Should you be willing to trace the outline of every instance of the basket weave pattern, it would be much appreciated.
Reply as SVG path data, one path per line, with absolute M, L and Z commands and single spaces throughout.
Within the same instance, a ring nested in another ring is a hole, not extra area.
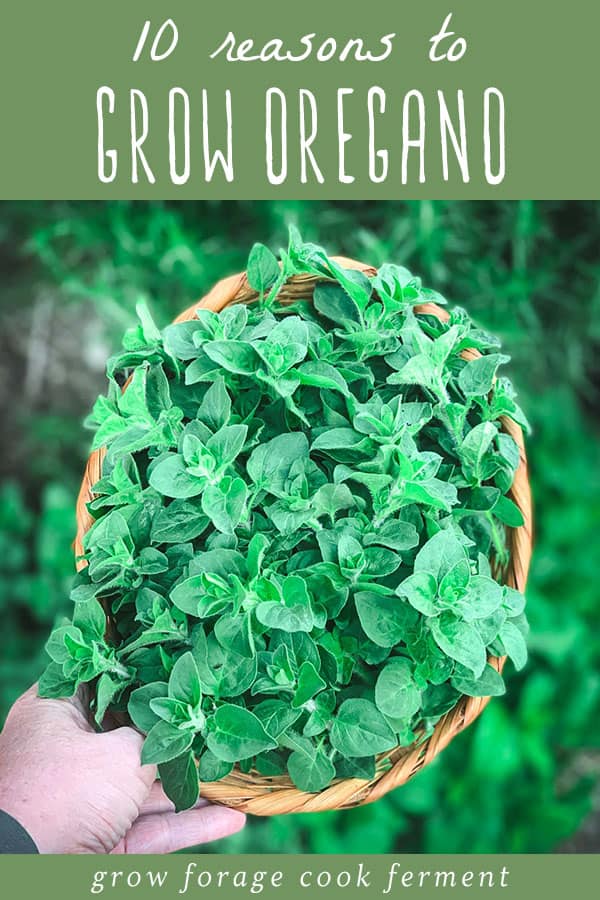
M 477 718 L 490 699 L 463 697 L 438 723 L 430 737 L 420 743 L 398 748 L 384 755 L 392 764 L 385 769 L 378 767 L 374 780 L 346 779 L 337 781 L 319 793 L 309 794 L 298 790 L 287 776 L 263 776 L 254 771 L 246 774 L 234 769 L 231 774 L 219 782 L 202 784 L 201 793 L 207 799 L 256 815 L 270 815 L 347 808 L 375 801 L 391 790 L 403 784 L 437 756 L 454 737 Z M 524 521 L 522 526 L 509 530 L 510 561 L 503 575 L 504 583 L 521 591 L 525 590 L 532 549 L 532 509 L 526 457 L 521 427 L 505 417 L 501 427 L 515 439 L 520 451 L 520 464 L 509 495 L 521 511 Z M 182 313 L 175 321 L 182 322 L 195 318 L 195 309 L 204 308 L 218 312 L 231 303 L 252 302 L 258 296 L 249 285 L 245 272 L 219 281 L 204 298 Z M 83 553 L 83 537 L 94 521 L 86 506 L 93 498 L 93 486 L 101 477 L 104 449 L 98 449 L 91 454 L 86 467 L 77 503 L 77 530 L 75 550 L 78 557 Z M 317 277 L 298 275 L 290 278 L 278 295 L 281 303 L 290 303 L 300 299 L 311 299 Z M 416 307 L 417 312 L 435 315 L 444 322 L 449 314 L 435 303 Z M 336 261 L 347 268 L 359 269 L 370 275 L 375 274 L 375 268 L 337 256 Z M 490 658 L 489 663 L 501 672 L 505 658 Z M 468 359 L 479 355 L 476 349 L 462 353 Z M 78 568 L 85 566 L 85 561 L 78 560 Z

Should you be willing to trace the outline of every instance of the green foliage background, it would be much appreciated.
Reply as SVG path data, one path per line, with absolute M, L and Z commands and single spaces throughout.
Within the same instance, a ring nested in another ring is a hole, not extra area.
M 493 702 L 476 725 L 455 740 L 436 762 L 405 786 L 378 803 L 355 811 L 252 821 L 243 833 L 216 846 L 217 851 L 347 852 L 409 850 L 440 852 L 536 852 L 563 846 L 600 850 L 600 828 L 592 811 L 600 805 L 600 597 L 598 575 L 600 516 L 599 418 L 600 414 L 600 204 L 593 202 L 310 202 L 68 203 L 4 203 L 0 205 L 0 404 L 3 422 L 3 451 L 0 463 L 0 612 L 3 630 L 0 658 L 0 722 L 14 699 L 40 674 L 43 643 L 53 622 L 65 611 L 72 559 L 75 496 L 90 437 L 80 423 L 104 384 L 103 365 L 134 316 L 135 301 L 145 297 L 161 326 L 221 277 L 243 269 L 250 245 L 257 239 L 276 247 L 285 240 L 287 222 L 296 222 L 305 238 L 376 264 L 388 259 L 406 265 L 500 336 L 512 356 L 511 373 L 534 429 L 529 448 L 537 521 L 536 547 L 528 592 L 531 662 L 518 676 L 510 672 L 508 697 Z

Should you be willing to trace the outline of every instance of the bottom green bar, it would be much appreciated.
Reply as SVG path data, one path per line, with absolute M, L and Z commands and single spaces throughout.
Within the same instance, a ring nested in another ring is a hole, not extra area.
M 105 900 L 124 898 L 167 900 L 171 898 L 214 898 L 221 900 L 250 896 L 279 897 L 291 900 L 310 897 L 325 898 L 409 897 L 430 898 L 501 894 L 507 898 L 597 897 L 600 880 L 600 855 L 227 855 L 207 855 L 109 857 L 93 856 L 44 857 L 6 856 L 0 859 L 0 884 L 2 897 L 77 899 L 88 896 L 100 896 Z

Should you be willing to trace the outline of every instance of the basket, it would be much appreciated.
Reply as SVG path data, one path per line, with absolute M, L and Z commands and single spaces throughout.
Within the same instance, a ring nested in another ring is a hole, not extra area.
M 300 791 L 287 776 L 263 776 L 255 771 L 243 773 L 236 768 L 220 782 L 201 784 L 201 795 L 211 801 L 238 809 L 247 813 L 263 816 L 350 808 L 375 801 L 391 790 L 403 784 L 430 762 L 462 731 L 480 715 L 490 698 L 473 698 L 464 696 L 438 723 L 430 736 L 407 747 L 400 747 L 382 756 L 390 762 L 384 767 L 378 768 L 372 781 L 342 778 L 320 792 L 312 794 Z M 502 419 L 502 428 L 514 438 L 520 450 L 520 462 L 510 496 L 522 513 L 524 525 L 509 530 L 508 540 L 510 559 L 503 576 L 504 583 L 523 592 L 526 585 L 532 549 L 532 509 L 526 456 L 521 428 L 510 419 Z M 196 309 L 205 308 L 218 312 L 231 303 L 251 302 L 257 299 L 257 293 L 250 287 L 245 272 L 219 281 L 204 298 L 182 313 L 175 321 L 184 322 L 194 318 Z M 93 521 L 86 505 L 93 499 L 92 487 L 101 477 L 104 449 L 99 449 L 91 454 L 86 467 L 77 503 L 77 530 L 75 549 L 78 558 L 83 552 L 83 538 Z M 290 303 L 302 299 L 311 299 L 318 276 L 294 275 L 285 284 L 277 297 L 282 303 Z M 372 267 L 343 257 L 335 257 L 335 261 L 344 267 L 358 269 L 371 276 L 377 271 Z M 448 313 L 437 305 L 429 303 L 416 307 L 416 311 L 436 316 L 443 321 L 448 320 Z M 501 672 L 505 658 L 489 658 L 490 665 Z M 477 350 L 465 350 L 463 356 L 473 358 L 479 355 Z M 79 559 L 78 568 L 85 566 L 85 561 Z

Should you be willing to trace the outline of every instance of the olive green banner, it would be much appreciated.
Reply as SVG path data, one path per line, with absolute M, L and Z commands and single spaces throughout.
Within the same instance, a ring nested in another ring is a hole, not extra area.
M 208 4 L 186 0 L 106 0 L 102 3 L 25 0 L 3 8 L 2 111 L 0 197 L 7 199 L 106 198 L 443 198 L 506 198 L 587 199 L 600 197 L 600 125 L 596 42 L 600 24 L 600 6 L 583 0 L 551 5 L 538 0 L 455 0 L 370 0 L 366 3 L 314 0 L 284 4 L 270 0 Z
M 528 900 L 532 897 L 563 898 L 575 892 L 580 900 L 597 896 L 597 886 L 600 875 L 600 855 L 578 856 L 510 855 L 390 855 L 368 856 L 286 855 L 225 856 L 205 855 L 110 857 L 4 857 L 0 862 L 1 883 L 6 896 L 47 897 L 75 900 L 88 896 L 100 896 L 105 900 L 124 900 L 128 898 L 163 900 L 205 897 L 230 899 L 259 896 L 266 899 L 284 897 L 288 900 L 310 897 L 351 900 L 415 896 L 423 900 L 445 897 L 502 897 L 508 900 Z

